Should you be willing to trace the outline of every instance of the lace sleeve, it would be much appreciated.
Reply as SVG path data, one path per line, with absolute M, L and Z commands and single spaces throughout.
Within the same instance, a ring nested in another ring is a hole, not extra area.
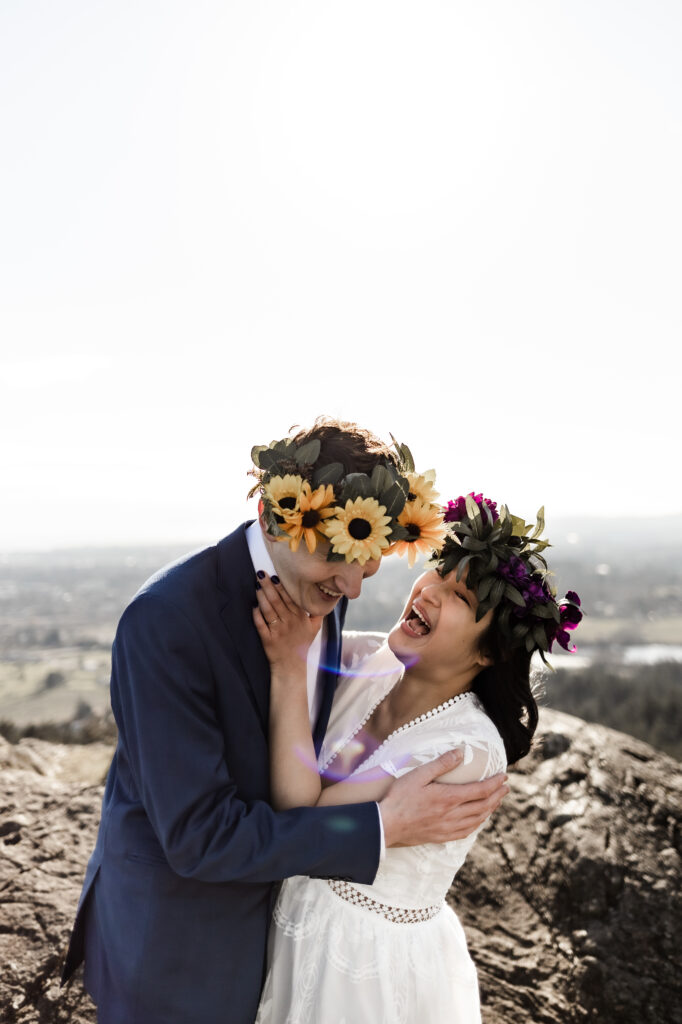
M 430 762 L 442 754 L 455 748 L 461 748 L 465 757 L 451 779 L 444 775 L 443 781 L 461 782 L 478 781 L 506 770 L 506 760 L 503 742 L 493 723 L 482 713 L 467 716 L 465 720 L 445 722 L 433 728 L 427 723 L 413 730 L 409 730 L 393 744 L 387 744 L 384 755 L 378 759 L 381 769 L 394 777 L 398 778 L 417 767 Z
M 381 769 L 396 778 L 400 777 L 415 768 L 436 759 L 441 754 L 458 746 L 463 748 L 465 761 L 455 770 L 457 774 L 449 777 L 450 773 L 441 777 L 441 781 L 462 783 L 482 780 L 505 770 L 506 766 L 504 759 L 500 757 L 496 745 L 490 746 L 486 744 L 477 745 L 472 743 L 456 743 L 445 748 L 413 755 L 404 759 L 388 760 L 381 763 Z

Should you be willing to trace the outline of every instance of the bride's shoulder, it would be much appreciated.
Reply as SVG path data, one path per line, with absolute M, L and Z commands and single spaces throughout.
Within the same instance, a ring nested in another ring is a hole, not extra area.
M 375 655 L 385 646 L 387 647 L 387 634 L 378 632 L 348 631 L 344 630 L 342 637 L 341 666 L 341 673 L 352 673 L 362 662 Z
M 377 633 L 351 633 L 347 645 L 345 632 L 339 678 L 336 689 L 335 705 L 344 699 L 354 701 L 360 693 L 366 695 L 377 690 L 387 692 L 405 669 L 389 648 L 386 635 Z
M 428 762 L 449 750 L 460 748 L 463 753 L 463 767 L 468 766 L 473 779 L 483 778 L 503 770 L 506 764 L 506 754 L 502 737 L 475 694 L 468 691 L 434 714 L 425 716 L 402 736 L 396 735 L 392 750 L 383 752 L 391 754 L 394 762 L 399 763 L 406 758 L 403 770 Z
M 404 669 L 388 647 L 385 634 L 371 633 L 356 633 L 348 634 L 344 633 L 344 650 L 324 747 L 337 742 L 355 729 L 357 725 L 385 695 L 399 678 Z M 349 641 L 347 648 L 346 641 L 348 635 Z
M 484 706 L 478 696 L 470 691 L 464 694 L 450 706 L 440 718 L 439 727 L 443 729 L 465 734 L 473 739 L 504 749 L 503 740 L 495 724 L 487 713 Z

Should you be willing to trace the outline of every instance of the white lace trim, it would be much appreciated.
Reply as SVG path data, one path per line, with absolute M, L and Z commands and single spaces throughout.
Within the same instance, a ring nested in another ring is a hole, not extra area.
M 350 903 L 364 908 L 380 915 L 393 923 L 416 923 L 430 920 L 443 910 L 444 903 L 424 908 L 402 908 L 384 904 L 372 899 L 347 882 L 329 879 L 327 883 L 338 896 Z
M 392 740 L 416 726 L 441 714 L 460 701 L 466 698 L 472 698 L 477 699 L 472 691 L 467 691 L 454 696 L 447 701 L 428 711 L 392 731 L 366 759 L 354 769 L 351 775 L 357 773 L 365 767 L 370 760 L 377 760 L 380 753 Z

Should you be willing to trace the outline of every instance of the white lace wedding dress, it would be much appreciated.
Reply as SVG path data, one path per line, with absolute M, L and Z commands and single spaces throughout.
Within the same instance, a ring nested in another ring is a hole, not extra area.
M 388 849 L 372 885 L 351 884 L 297 876 L 284 881 L 274 913 L 269 946 L 269 967 L 256 1024 L 473 1024 L 481 1021 L 476 973 L 459 920 L 444 898 L 477 835 L 444 844 Z M 392 733 L 355 771 L 377 766 L 396 777 L 460 744 L 480 779 L 505 769 L 505 753 L 501 737 L 474 693 L 466 693 Z M 325 769 L 337 751 L 351 743 L 375 707 L 401 676 L 402 668 L 378 634 L 344 634 L 345 676 L 340 682 L 319 763 Z

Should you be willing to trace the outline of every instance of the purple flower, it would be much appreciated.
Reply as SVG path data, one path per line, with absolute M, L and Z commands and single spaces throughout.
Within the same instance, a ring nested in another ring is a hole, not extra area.
M 542 583 L 532 579 L 529 584 L 523 589 L 522 593 L 527 605 L 532 604 L 545 604 L 551 597 Z
M 560 620 L 554 637 L 561 647 L 571 654 L 576 651 L 576 645 L 571 643 L 570 631 L 574 630 L 580 622 L 583 616 L 580 606 L 580 599 L 576 592 L 569 591 L 563 600 L 559 602 Z
M 550 643 L 549 649 L 551 653 L 553 641 L 555 640 L 565 650 L 569 653 L 574 653 L 577 649 L 576 645 L 571 643 L 570 634 L 564 629 L 559 628 L 554 637 Z
M 467 516 L 465 501 L 464 497 L 459 497 L 456 501 L 448 500 L 448 506 L 443 517 L 445 522 L 453 522 L 460 521 Z
M 560 624 L 566 630 L 574 630 L 580 622 L 583 616 L 580 606 L 580 600 L 575 592 L 568 592 L 564 601 L 567 599 L 572 603 L 565 603 L 561 602 L 559 605 L 560 613 Z
M 528 569 L 521 559 L 513 555 L 508 561 L 498 566 L 497 573 L 512 583 L 524 583 L 529 577 Z
M 445 511 L 444 522 L 454 522 L 461 521 L 467 518 L 466 500 L 466 496 L 460 496 L 454 501 L 450 500 Z M 480 508 L 485 504 L 492 516 L 493 522 L 497 520 L 499 516 L 496 510 L 496 503 L 489 500 L 479 493 L 470 492 L 467 496 L 472 498 Z

